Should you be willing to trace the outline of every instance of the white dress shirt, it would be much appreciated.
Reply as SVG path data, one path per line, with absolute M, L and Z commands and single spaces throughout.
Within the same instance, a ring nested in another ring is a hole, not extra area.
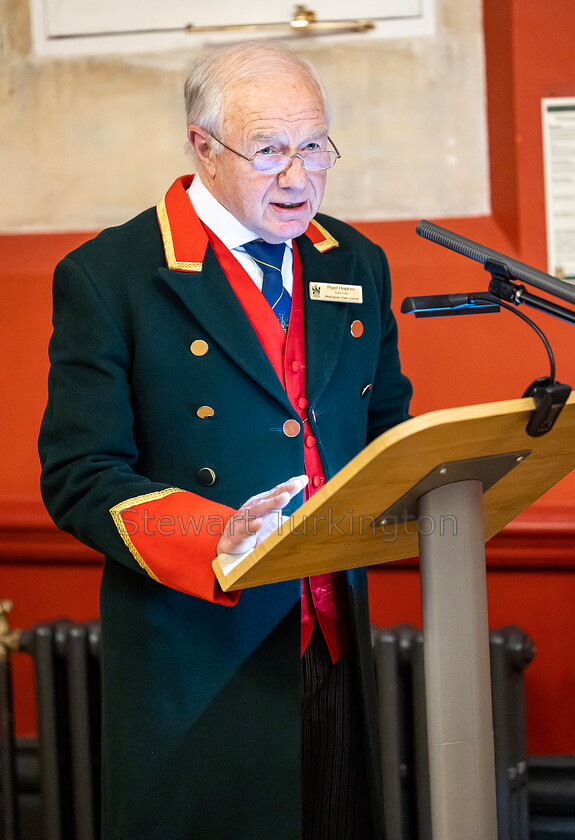
M 260 238 L 245 227 L 222 205 L 218 202 L 201 181 L 200 177 L 196 174 L 187 192 L 196 213 L 199 218 L 220 240 L 234 255 L 261 291 L 263 279 L 263 272 L 261 268 L 243 248 L 242 244 Z M 293 288 L 293 240 L 287 240 L 282 267 L 282 282 L 291 297 Z

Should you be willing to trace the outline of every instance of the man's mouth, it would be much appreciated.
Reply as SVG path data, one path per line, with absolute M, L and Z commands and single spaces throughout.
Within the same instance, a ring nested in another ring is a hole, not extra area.
M 279 208 L 291 209 L 303 207 L 302 206 L 306 203 L 304 202 L 284 203 L 274 202 L 273 201 L 274 206 L 281 207 Z

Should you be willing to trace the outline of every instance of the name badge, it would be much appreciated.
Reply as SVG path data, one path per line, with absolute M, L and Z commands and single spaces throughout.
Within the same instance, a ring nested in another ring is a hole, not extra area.
M 311 281 L 309 285 L 310 296 L 312 300 L 341 302 L 361 304 L 363 301 L 362 286 L 358 285 L 315 282 Z

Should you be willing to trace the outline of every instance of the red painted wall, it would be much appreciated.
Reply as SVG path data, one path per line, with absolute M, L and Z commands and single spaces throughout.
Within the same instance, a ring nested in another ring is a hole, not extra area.
M 47 347 L 50 331 L 50 279 L 54 263 L 89 234 L 0 236 L 0 393 L 3 397 L 0 444 L 0 597 L 13 599 L 12 625 L 21 626 L 62 615 L 80 619 L 96 616 L 100 558 L 55 530 L 44 511 L 39 497 L 36 437 L 46 396 Z M 436 220 L 439 224 L 546 271 L 544 196 L 540 106 L 541 97 L 575 95 L 575 54 L 572 49 L 575 14 L 572 0 L 554 0 L 546 5 L 534 0 L 486 0 L 484 7 L 492 200 L 492 214 L 486 217 Z M 517 622 L 534 638 L 539 652 L 527 672 L 528 745 L 531 753 L 575 752 L 575 518 L 575 474 L 571 475 L 488 544 L 488 584 L 491 627 Z M 415 386 L 414 413 L 454 406 L 518 397 L 532 380 L 547 373 L 547 356 L 535 334 L 509 313 L 496 315 L 424 320 L 398 315 L 402 361 Z M 393 272 L 396 312 L 404 295 L 486 289 L 488 278 L 480 265 L 415 236 L 415 221 L 363 223 L 358 226 L 386 249 Z M 421 622 L 418 573 L 415 566 L 385 566 L 370 572 L 373 620 L 378 623 Z M 556 354 L 558 379 L 575 385 L 575 364 L 572 328 L 554 319 L 529 312 L 549 336 Z M 34 730 L 29 666 L 24 662 L 16 662 L 17 726 L 22 735 Z
M 541 269 L 547 271 L 541 119 L 541 98 L 555 96 L 575 96 L 575 55 L 572 48 L 575 13 L 571 0 L 555 0 L 547 6 L 534 0 L 485 0 L 484 11 L 492 201 L 491 217 L 437 221 L 441 225 Z M 575 474 L 570 475 L 487 545 L 490 626 L 518 623 L 536 640 L 537 656 L 526 672 L 528 732 L 528 746 L 531 753 L 575 752 L 575 540 Z M 442 407 L 517 397 L 535 377 L 548 373 L 546 354 L 537 337 L 512 314 L 415 321 L 405 316 L 399 317 L 402 358 L 415 384 L 415 413 Z M 366 233 L 385 245 L 393 268 L 397 303 L 404 294 L 426 294 L 486 289 L 487 276 L 480 265 L 413 236 L 412 225 L 382 223 L 362 226 Z M 421 622 L 418 570 L 387 566 L 371 572 L 372 614 L 376 623 Z M 575 387 L 574 329 L 563 322 L 528 311 L 551 340 L 557 363 L 557 378 Z

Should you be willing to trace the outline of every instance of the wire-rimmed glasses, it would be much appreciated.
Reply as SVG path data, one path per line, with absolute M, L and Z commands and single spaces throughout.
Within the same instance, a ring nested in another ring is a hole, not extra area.
M 255 170 L 265 174 L 279 174 L 289 166 L 294 158 L 299 157 L 305 170 L 314 172 L 326 170 L 334 166 L 336 162 L 341 156 L 337 148 L 328 135 L 327 139 L 333 148 L 333 150 L 312 150 L 308 152 L 298 152 L 290 156 L 278 153 L 272 153 L 266 154 L 260 151 L 253 156 L 247 156 L 238 152 L 225 144 L 213 135 L 209 135 L 227 150 L 252 163 Z

